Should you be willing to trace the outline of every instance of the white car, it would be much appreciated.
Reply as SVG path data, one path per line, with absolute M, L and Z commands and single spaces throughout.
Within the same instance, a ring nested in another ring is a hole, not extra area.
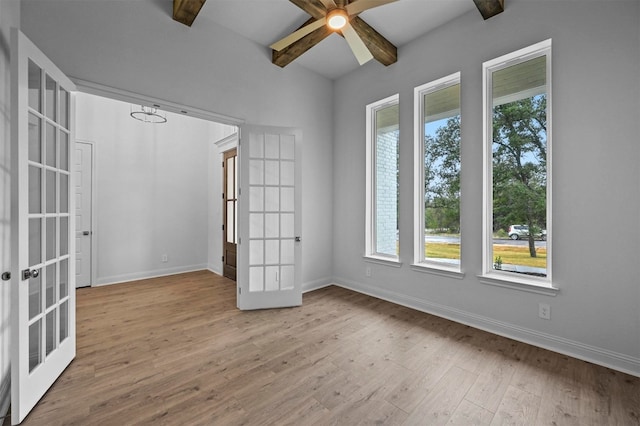
M 508 231 L 509 238 L 513 240 L 518 240 L 522 237 L 527 238 L 529 235 L 529 229 L 527 225 L 510 225 Z M 542 231 L 533 237 L 539 238 L 546 241 L 546 230 L 542 230 Z

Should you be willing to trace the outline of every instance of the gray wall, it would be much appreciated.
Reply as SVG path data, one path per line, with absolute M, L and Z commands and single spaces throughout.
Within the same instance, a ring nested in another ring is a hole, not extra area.
M 303 229 L 302 268 L 303 287 L 310 288 L 331 282 L 331 236 L 332 206 L 332 82 L 294 64 L 284 69 L 271 65 L 269 58 L 269 50 L 212 23 L 202 16 L 189 28 L 171 19 L 171 2 L 94 0 L 89 2 L 58 0 L 54 2 L 36 0 L 22 3 L 22 28 L 26 35 L 69 76 L 242 119 L 254 124 L 299 127 L 303 133 L 302 165 L 303 169 L 302 186 L 304 193 L 302 204 Z
M 18 0 L 1 0 L 0 5 L 0 160 L 0 273 L 10 270 L 11 262 L 10 251 L 10 133 L 10 27 L 20 27 L 20 6 Z M 10 286 L 17 281 L 0 281 L 0 417 L 4 416 L 9 408 L 10 399 Z
M 506 12 L 485 22 L 475 10 L 399 49 L 399 62 L 386 69 L 365 66 L 338 80 L 334 88 L 334 277 L 339 284 L 509 336 L 640 374 L 640 261 L 640 146 L 639 139 L 640 83 L 639 15 L 640 5 L 637 1 L 535 1 L 506 1 Z M 477 277 L 481 272 L 482 222 L 482 62 L 552 37 L 553 41 L 553 278 L 561 293 L 554 297 L 481 284 Z M 462 266 L 466 276 L 461 280 L 413 271 L 409 266 L 412 260 L 413 164 L 413 87 L 461 70 L 462 146 Z M 400 95 L 400 252 L 401 269 L 366 263 L 364 255 L 365 169 L 365 105 L 396 93 Z M 538 318 L 538 302 L 551 304 L 551 321 Z M 365 267 L 371 266 L 372 277 L 365 277 Z

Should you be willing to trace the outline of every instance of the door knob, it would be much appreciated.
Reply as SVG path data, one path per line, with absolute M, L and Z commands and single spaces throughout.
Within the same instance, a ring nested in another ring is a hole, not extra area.
M 37 278 L 39 275 L 40 271 L 38 269 L 28 270 L 30 269 L 26 269 L 22 271 L 22 279 L 25 280 L 32 278 Z
M 11 273 L 9 272 L 6 272 L 2 273 L 1 279 L 4 281 L 7 281 L 11 279 Z

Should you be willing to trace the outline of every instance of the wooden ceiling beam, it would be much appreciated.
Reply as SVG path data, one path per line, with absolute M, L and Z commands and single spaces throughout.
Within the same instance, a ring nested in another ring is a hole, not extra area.
M 298 40 L 280 51 L 272 50 L 272 63 L 281 67 L 284 67 L 333 33 L 325 24 L 323 26 Z M 317 20 L 316 18 L 311 18 L 300 27 L 301 28 Z
M 486 20 L 504 11 L 504 0 L 473 0 L 476 6 L 483 17 Z
M 386 66 L 390 65 L 397 62 L 397 48 L 362 19 L 358 16 L 352 18 L 350 22 L 355 31 L 356 31 L 376 60 Z
M 294 4 L 303 10 L 317 20 L 325 17 L 327 10 L 321 2 L 317 0 L 289 0 Z
M 173 19 L 181 23 L 190 27 L 193 23 L 195 19 L 200 11 L 206 0 L 173 0 Z

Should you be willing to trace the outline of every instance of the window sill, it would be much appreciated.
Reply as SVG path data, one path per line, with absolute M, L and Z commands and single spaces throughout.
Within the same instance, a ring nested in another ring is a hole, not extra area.
M 549 283 L 525 278 L 515 277 L 510 274 L 498 273 L 491 273 L 478 276 L 479 281 L 483 284 L 509 288 L 521 291 L 546 295 L 555 297 L 560 292 L 559 288 L 553 286 Z
M 465 277 L 465 273 L 461 271 L 455 267 L 449 267 L 445 265 L 441 265 L 433 263 L 417 263 L 411 265 L 411 269 L 418 272 L 425 273 L 447 277 L 449 278 L 462 279 Z
M 399 268 L 402 266 L 402 262 L 398 261 L 400 260 L 389 257 L 378 256 L 372 255 L 365 255 L 363 259 L 367 262 L 388 266 Z

